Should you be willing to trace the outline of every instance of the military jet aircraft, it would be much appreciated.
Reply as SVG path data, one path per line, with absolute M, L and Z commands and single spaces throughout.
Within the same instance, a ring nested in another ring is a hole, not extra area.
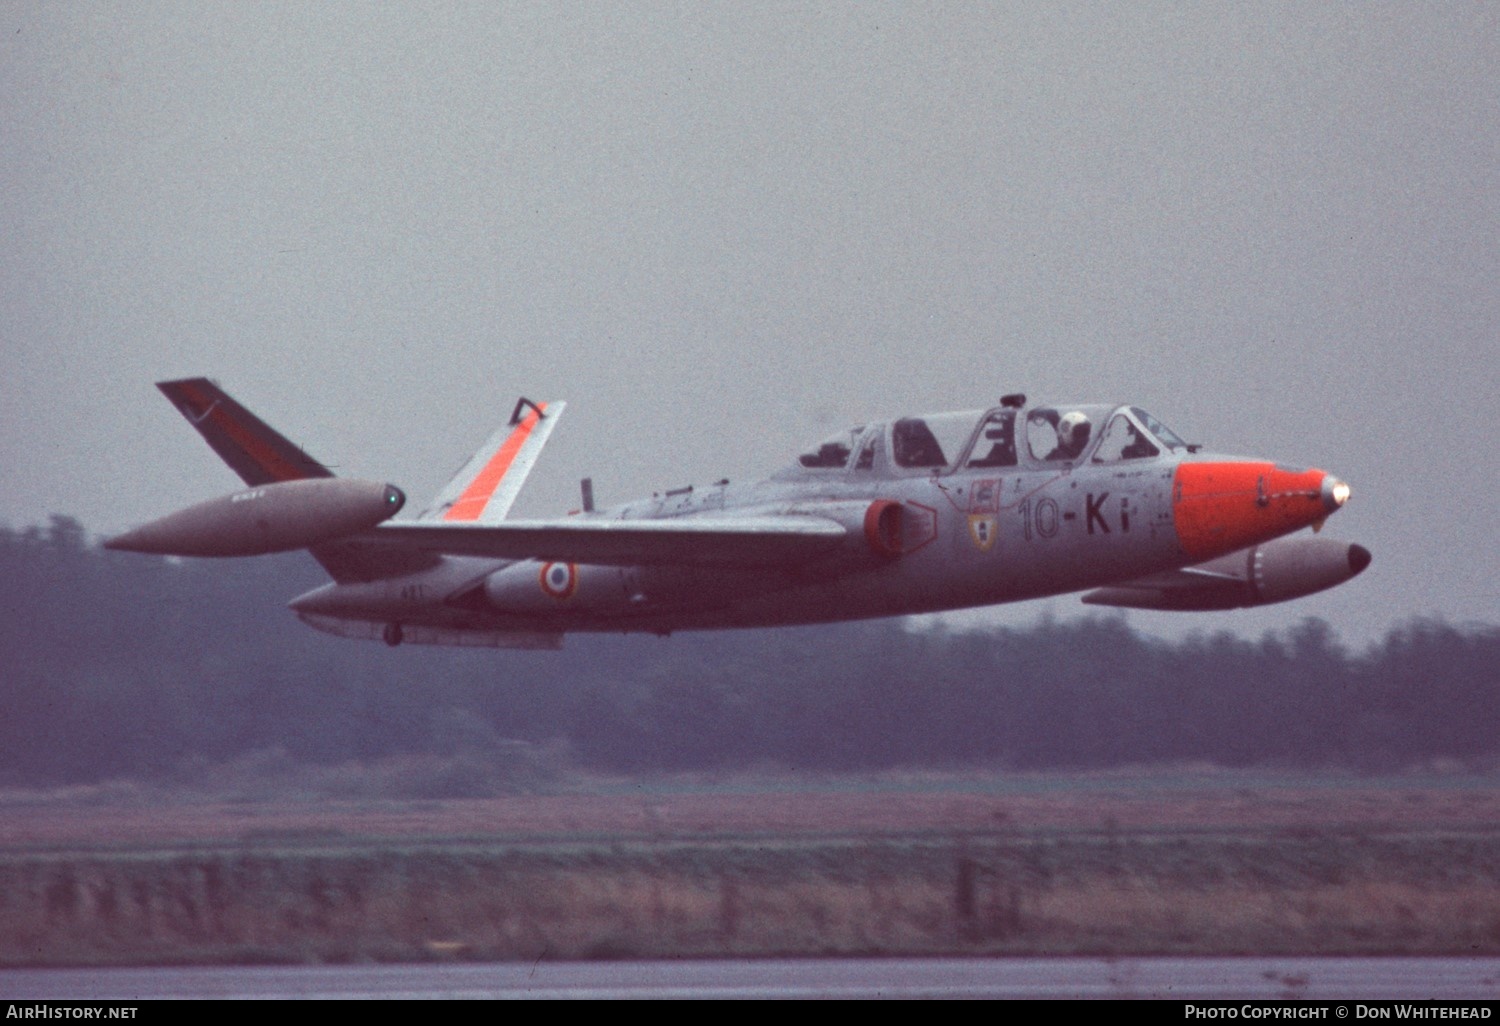
M 1251 459 L 1204 454 L 1138 406 L 1074 404 L 1027 406 L 1025 395 L 1006 395 L 993 408 L 915 416 L 850 428 L 822 441 L 762 482 L 679 488 L 610 509 L 594 509 L 591 484 L 584 480 L 581 511 L 552 520 L 509 520 L 506 515 L 565 405 L 518 400 L 511 416 L 419 516 L 395 521 L 406 496 L 390 483 L 340 479 L 205 378 L 159 382 L 158 387 L 249 487 L 177 512 L 109 540 L 106 548 L 183 556 L 245 556 L 307 548 L 333 581 L 292 601 L 291 608 L 310 626 L 345 637 L 437 645 L 556 648 L 567 631 L 652 632 L 800 624 L 951 610 L 1082 591 L 1086 603 L 1162 610 L 1219 610 L 1285 601 L 1332 587 L 1361 573 L 1372 558 L 1363 547 L 1308 533 L 1349 500 L 1350 487 L 1330 474 Z

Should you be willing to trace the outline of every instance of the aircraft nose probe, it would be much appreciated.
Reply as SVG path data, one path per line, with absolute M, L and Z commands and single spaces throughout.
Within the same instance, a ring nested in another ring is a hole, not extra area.
M 1324 474 L 1320 490 L 1320 495 L 1325 509 L 1330 513 L 1335 512 L 1347 503 L 1352 493 L 1351 487 L 1345 482 L 1330 474 Z

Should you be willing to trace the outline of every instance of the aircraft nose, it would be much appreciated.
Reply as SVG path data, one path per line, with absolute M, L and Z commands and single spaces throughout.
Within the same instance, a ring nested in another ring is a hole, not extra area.
M 1187 554 L 1203 560 L 1231 552 L 1317 524 L 1349 500 L 1349 486 L 1331 474 L 1315 469 L 1301 470 L 1256 460 L 1209 461 L 1182 463 L 1175 472 L 1173 487 L 1173 518 L 1180 545 Z

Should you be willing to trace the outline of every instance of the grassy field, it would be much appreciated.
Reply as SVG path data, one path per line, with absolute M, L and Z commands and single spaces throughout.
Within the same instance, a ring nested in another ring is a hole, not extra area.
M 465 801 L 255 802 L 182 801 L 126 787 L 47 794 L 0 794 L 0 965 L 31 965 L 868 954 L 1010 953 L 1177 954 L 1296 953 L 1500 954 L 1500 779 L 1458 776 L 1367 780 L 1178 773 L 1096 777 L 926 777 L 808 782 L 778 778 L 725 782 L 593 783 L 576 793 Z

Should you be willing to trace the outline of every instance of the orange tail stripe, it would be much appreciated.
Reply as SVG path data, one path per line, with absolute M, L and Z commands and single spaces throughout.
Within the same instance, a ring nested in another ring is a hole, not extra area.
M 477 519 L 484 507 L 505 476 L 518 453 L 541 417 L 537 410 L 531 410 L 515 429 L 496 453 L 474 478 L 460 496 L 443 515 L 444 521 L 472 521 Z M 547 404 L 542 404 L 538 409 L 544 412 Z

